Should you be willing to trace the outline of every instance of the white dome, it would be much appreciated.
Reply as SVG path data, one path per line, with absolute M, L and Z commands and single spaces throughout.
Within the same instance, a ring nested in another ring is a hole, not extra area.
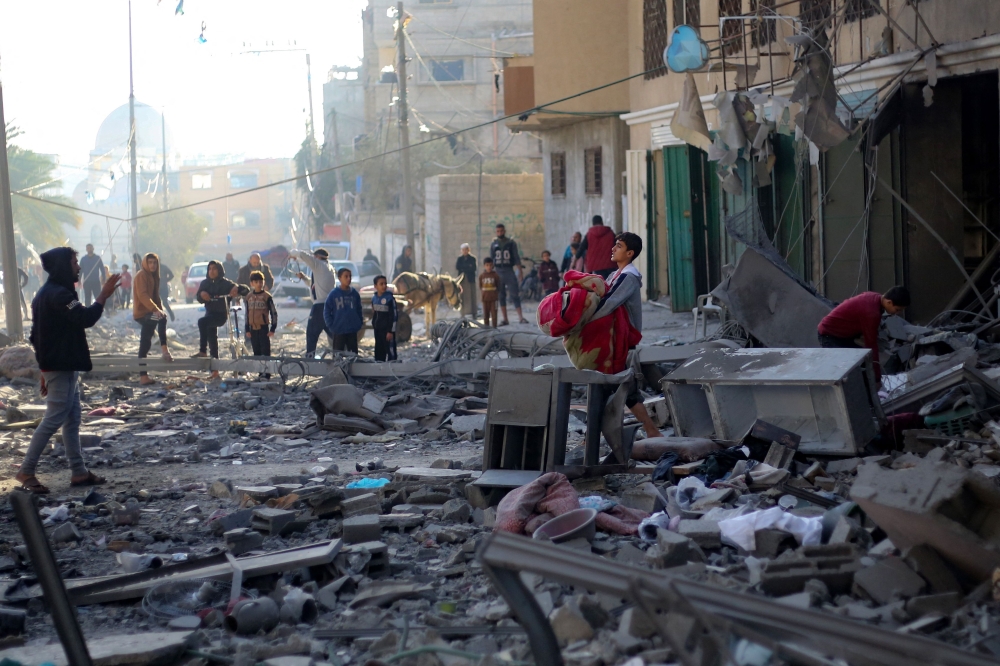
M 129 106 L 127 103 L 113 110 L 101 124 L 96 137 L 94 152 L 101 154 L 114 151 L 120 154 L 124 151 L 129 138 L 130 129 L 129 116 Z M 151 106 L 136 101 L 135 106 L 136 130 L 136 145 L 137 151 L 162 154 L 163 142 L 162 115 Z M 173 138 L 170 124 L 166 124 L 166 140 L 167 154 L 172 154 Z

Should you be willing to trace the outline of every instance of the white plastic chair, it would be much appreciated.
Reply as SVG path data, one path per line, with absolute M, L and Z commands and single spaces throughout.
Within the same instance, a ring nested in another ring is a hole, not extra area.
M 702 329 L 701 338 L 707 336 L 707 319 L 710 314 L 714 314 L 719 317 L 720 325 L 725 321 L 725 305 L 718 299 L 710 294 L 697 296 L 697 305 L 692 310 L 694 321 L 694 333 L 697 340 L 698 336 L 699 315 L 701 317 Z

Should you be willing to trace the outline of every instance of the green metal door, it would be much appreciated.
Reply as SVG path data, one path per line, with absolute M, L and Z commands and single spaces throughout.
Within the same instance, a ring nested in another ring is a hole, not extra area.
M 706 220 L 717 218 L 714 204 L 706 194 L 708 179 L 715 177 L 708 166 L 705 153 L 688 145 L 664 147 L 663 151 L 664 165 L 664 183 L 668 248 L 668 270 L 672 310 L 677 313 L 695 307 L 697 295 L 706 293 L 718 278 L 712 276 L 718 272 L 718 230 L 706 226 Z

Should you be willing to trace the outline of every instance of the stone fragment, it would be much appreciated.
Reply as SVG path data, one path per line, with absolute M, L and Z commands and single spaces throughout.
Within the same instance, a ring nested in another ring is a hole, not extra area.
M 230 489 L 223 481 L 215 481 L 208 487 L 208 494 L 213 497 L 221 499 L 228 499 L 232 497 Z
M 639 639 L 649 638 L 657 633 L 655 625 L 642 610 L 634 607 L 630 607 L 623 612 L 620 618 L 619 625 L 619 632 Z
M 692 520 L 687 519 L 679 521 L 677 532 L 682 535 L 688 537 L 700 547 L 704 549 L 712 549 L 721 547 L 721 533 L 718 521 L 702 520 Z
M 650 482 L 645 482 L 635 487 L 630 488 L 623 492 L 619 500 L 621 504 L 627 507 L 644 511 L 648 513 L 654 513 L 662 510 L 666 505 L 666 500 L 655 485 Z
M 253 510 L 253 517 L 251 523 L 253 529 L 268 533 L 273 536 L 280 535 L 284 529 L 288 526 L 295 520 L 296 514 L 294 511 L 274 508 L 262 507 Z
M 380 518 L 378 515 L 366 514 L 353 516 L 349 518 L 345 518 L 342 525 L 343 529 L 342 537 L 345 543 L 352 544 L 362 543 L 370 541 L 378 541 L 381 537 L 381 529 Z
M 249 551 L 261 548 L 263 544 L 263 537 L 260 533 L 245 527 L 241 527 L 228 531 L 223 534 L 227 549 L 231 552 L 233 556 L 238 556 Z
M 690 538 L 670 530 L 657 529 L 657 544 L 646 552 L 646 560 L 657 568 L 668 568 L 685 564 L 688 560 L 694 544 Z
M 467 523 L 472 514 L 472 508 L 470 504 L 464 500 L 460 499 L 453 499 L 444 503 L 442 507 L 442 520 L 446 522 L 450 522 Z
M 381 505 L 374 493 L 367 493 L 365 494 L 343 500 L 340 504 L 341 512 L 344 518 L 347 518 L 358 515 L 381 515 Z
M 560 644 L 564 646 L 579 640 L 589 640 L 594 636 L 594 631 L 579 609 L 572 604 L 567 603 L 553 611 L 549 617 L 550 624 Z
M 887 604 L 899 598 L 906 599 L 919 595 L 926 588 L 926 582 L 899 558 L 895 557 L 889 557 L 869 567 L 864 568 L 855 573 L 854 583 L 866 593 L 877 603 L 881 605 Z
M 937 551 L 927 545 L 917 545 L 908 549 L 903 554 L 904 561 L 918 574 L 928 582 L 931 592 L 935 593 L 960 592 L 962 588 L 955 575 Z
M 53 543 L 78 542 L 82 540 L 83 536 L 72 522 L 64 522 L 52 532 L 51 539 Z

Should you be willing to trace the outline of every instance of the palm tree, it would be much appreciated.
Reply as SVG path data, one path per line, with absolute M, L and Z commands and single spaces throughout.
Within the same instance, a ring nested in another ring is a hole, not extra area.
M 9 122 L 6 127 L 7 155 L 10 174 L 11 191 L 16 194 L 12 198 L 13 217 L 16 228 L 27 241 L 38 247 L 50 247 L 65 244 L 66 235 L 63 225 L 79 228 L 82 220 L 76 212 L 46 203 L 51 202 L 72 206 L 72 200 L 64 196 L 51 193 L 61 187 L 61 181 L 53 177 L 56 166 L 51 158 L 17 146 L 12 141 L 23 133 Z

